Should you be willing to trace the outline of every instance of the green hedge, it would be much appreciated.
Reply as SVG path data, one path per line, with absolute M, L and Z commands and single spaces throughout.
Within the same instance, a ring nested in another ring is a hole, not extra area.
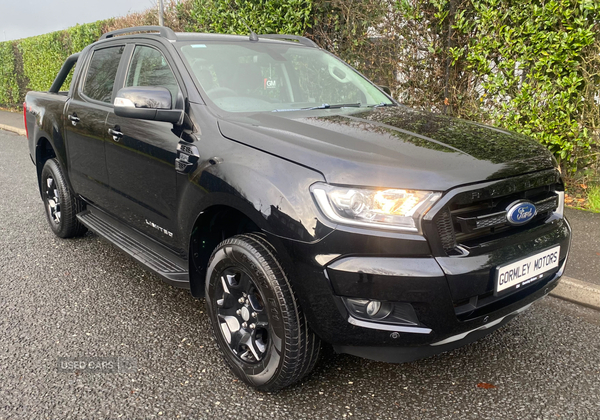
M 18 102 L 19 98 L 19 89 L 15 69 L 15 65 L 14 42 L 2 42 L 0 45 L 0 104 L 13 104 Z
M 586 67 L 590 57 L 588 48 L 598 41 L 598 31 L 600 27 L 600 2 L 593 0 L 551 0 L 544 2 L 533 0 L 521 0 L 515 3 L 498 0 L 472 0 L 473 7 L 469 13 L 458 13 L 454 27 L 470 35 L 470 43 L 453 48 L 454 61 L 465 58 L 469 65 L 469 69 L 479 77 L 485 76 L 481 83 L 484 90 L 481 99 L 484 108 L 498 125 L 532 136 L 545 145 L 562 161 L 573 162 L 589 153 L 593 140 L 584 98 L 584 92 L 591 81 L 585 79 Z
M 278 33 L 304 35 L 311 19 L 312 1 L 308 0 L 240 0 L 235 2 L 219 0 L 193 0 L 189 3 L 181 3 L 179 7 L 182 17 L 187 23 L 184 27 L 186 31 L 196 31 L 235 34 L 248 34 L 250 29 L 259 34 Z
M 59 31 L 14 41 L 0 42 L 0 106 L 16 106 L 23 102 L 25 93 L 29 90 L 36 90 L 45 91 L 49 89 L 64 61 L 71 54 L 81 51 L 84 47 L 97 40 L 102 33 L 105 21 L 99 21 L 90 24 L 78 25 L 63 31 Z M 63 90 L 69 87 L 70 76 L 63 86 Z
M 61 31 L 42 35 L 25 39 L 18 43 L 18 47 L 22 55 L 23 63 L 23 74 L 29 80 L 28 87 L 31 90 L 44 91 L 49 89 L 64 60 L 68 57 L 68 51 L 65 49 L 64 42 L 65 33 Z

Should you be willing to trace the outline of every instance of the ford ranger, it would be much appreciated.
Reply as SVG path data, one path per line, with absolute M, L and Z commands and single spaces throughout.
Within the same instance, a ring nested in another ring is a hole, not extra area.
M 139 27 L 109 32 L 79 53 L 68 58 L 48 92 L 28 92 L 23 109 L 30 150 L 50 228 L 63 239 L 94 231 L 172 285 L 190 290 L 193 296 L 204 297 L 217 344 L 235 375 L 262 391 L 278 390 L 305 377 L 315 365 L 324 342 L 336 351 L 386 362 L 406 362 L 444 352 L 473 341 L 502 326 L 555 288 L 564 270 L 570 246 L 571 229 L 564 215 L 564 186 L 557 163 L 544 147 L 523 135 L 472 122 L 408 108 L 339 59 L 306 38 L 289 35 L 236 35 L 176 33 L 166 27 Z M 59 91 L 72 70 L 69 92 Z

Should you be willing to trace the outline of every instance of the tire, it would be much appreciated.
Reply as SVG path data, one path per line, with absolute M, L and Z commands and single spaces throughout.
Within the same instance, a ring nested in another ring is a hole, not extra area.
M 287 276 L 277 258 L 275 248 L 260 234 L 243 234 L 225 240 L 216 247 L 209 261 L 205 286 L 207 307 L 216 341 L 227 362 L 235 375 L 248 384 L 262 391 L 276 391 L 297 382 L 312 370 L 318 358 L 321 346 L 320 340 L 309 328 L 292 289 Z
M 85 209 L 84 203 L 73 194 L 67 185 L 63 171 L 57 159 L 53 158 L 46 161 L 41 172 L 40 185 L 40 189 L 45 208 L 48 221 L 53 232 L 58 236 L 62 238 L 69 238 L 83 235 L 87 229 L 80 223 L 76 217 L 77 214 Z

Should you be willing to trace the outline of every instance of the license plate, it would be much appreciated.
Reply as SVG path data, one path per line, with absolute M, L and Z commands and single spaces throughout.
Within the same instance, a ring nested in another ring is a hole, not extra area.
M 497 268 L 496 273 L 496 277 L 495 294 L 514 288 L 518 288 L 531 283 L 544 277 L 544 274 L 554 268 L 558 267 L 560 251 L 560 246 L 557 246 L 520 260 Z

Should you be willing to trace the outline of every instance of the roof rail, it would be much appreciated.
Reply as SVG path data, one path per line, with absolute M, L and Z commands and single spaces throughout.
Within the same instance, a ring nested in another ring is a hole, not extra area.
M 136 32 L 158 32 L 161 36 L 170 40 L 176 40 L 177 36 L 173 30 L 167 27 L 161 26 L 139 26 L 137 27 L 133 27 L 115 30 L 104 34 L 100 37 L 100 40 L 111 38 L 118 35 Z
M 263 34 L 261 35 L 257 35 L 261 38 L 279 39 L 286 40 L 296 40 L 301 44 L 306 46 L 316 48 L 320 48 L 315 42 L 308 38 L 301 36 L 294 35 L 274 34 Z

